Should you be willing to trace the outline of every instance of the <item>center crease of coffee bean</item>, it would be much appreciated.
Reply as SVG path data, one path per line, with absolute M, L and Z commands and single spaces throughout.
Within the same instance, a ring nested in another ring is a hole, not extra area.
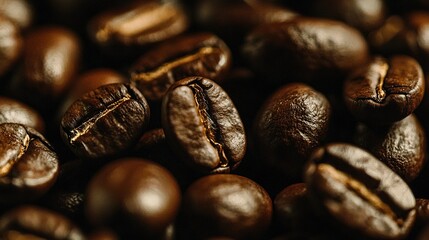
M 143 32 L 150 31 L 155 28 L 161 26 L 167 22 L 171 22 L 176 14 L 177 14 L 175 8 L 169 4 L 164 4 L 161 6 L 155 3 L 149 3 L 145 5 L 132 11 L 117 17 L 108 22 L 104 28 L 99 31 L 96 35 L 97 40 L 104 42 L 108 41 L 110 36 L 114 34 L 125 36 L 132 36 Z
M 387 73 L 389 67 L 387 63 L 384 62 L 379 65 L 376 65 L 377 67 L 376 71 L 379 72 L 379 76 L 378 83 L 376 87 L 376 91 L 377 99 L 378 102 L 382 102 L 385 98 L 386 97 L 386 93 L 383 88 L 383 87 Z
M 31 140 L 30 136 L 27 133 L 24 138 L 23 140 L 22 138 L 22 143 L 19 151 L 18 156 L 17 156 L 9 161 L 3 166 L 1 166 L 0 171 L 0 177 L 4 177 L 8 175 L 15 164 L 25 153 L 28 147 Z
M 195 101 L 199 111 L 200 116 L 201 116 L 200 120 L 201 120 L 207 137 L 212 145 L 217 149 L 219 156 L 220 161 L 219 166 L 222 167 L 228 167 L 229 162 L 223 149 L 223 145 L 218 142 L 219 136 L 216 124 L 210 116 L 209 112 L 210 112 L 208 100 L 206 98 L 204 92 L 203 87 L 195 83 L 188 85 L 193 90 L 194 94 Z
M 210 47 L 204 47 L 200 49 L 195 53 L 191 55 L 188 55 L 170 62 L 164 64 L 159 67 L 155 70 L 150 72 L 137 73 L 133 73 L 131 77 L 131 81 L 144 81 L 149 82 L 167 73 L 173 69 L 183 64 L 185 64 L 201 59 L 205 56 L 210 55 L 214 53 L 219 52 L 218 56 L 221 57 L 219 66 L 226 62 L 226 57 L 222 54 L 220 54 L 220 50 L 216 48 Z
M 343 184 L 349 189 L 354 192 L 361 197 L 371 205 L 380 211 L 389 216 L 400 225 L 404 222 L 399 218 L 397 216 L 392 209 L 392 208 L 382 201 L 378 195 L 374 193 L 363 184 L 361 182 L 354 179 L 350 176 L 338 170 L 332 166 L 328 164 L 319 164 L 318 169 L 322 172 L 324 172 L 336 179 Z
M 75 141 L 81 136 L 88 132 L 94 123 L 96 122 L 102 117 L 108 114 L 113 111 L 125 102 L 130 100 L 131 96 L 127 93 L 124 97 L 108 105 L 104 110 L 99 113 L 96 114 L 87 120 L 85 121 L 80 125 L 70 131 L 70 137 L 69 135 L 70 140 L 70 144 L 74 144 Z

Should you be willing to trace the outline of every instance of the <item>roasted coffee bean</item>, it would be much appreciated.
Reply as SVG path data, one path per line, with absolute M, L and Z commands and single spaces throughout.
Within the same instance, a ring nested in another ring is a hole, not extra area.
M 90 91 L 94 90 L 100 86 L 115 83 L 127 83 L 126 77 L 114 70 L 106 68 L 100 68 L 98 69 L 93 69 L 83 73 L 76 77 L 72 84 L 69 90 L 58 111 L 57 115 L 61 118 L 62 116 L 74 101 L 78 99 L 84 94 Z
M 304 173 L 309 193 L 313 198 L 314 204 L 325 210 L 328 216 L 333 219 L 338 229 L 348 229 L 360 236 L 381 239 L 398 239 L 403 238 L 407 235 L 411 228 L 416 216 L 415 206 L 416 202 L 412 192 L 403 180 L 385 165 L 373 156 L 361 149 L 352 145 L 339 143 L 332 143 L 315 150 Z
M 243 54 L 245 59 L 247 59 L 251 67 L 260 74 L 267 77 L 267 81 L 273 81 L 283 83 L 287 82 L 304 81 L 311 82 L 315 84 L 324 85 L 329 81 L 334 80 L 336 85 L 351 70 L 367 61 L 368 53 L 368 48 L 365 40 L 361 34 L 355 29 L 343 23 L 337 21 L 324 19 L 298 17 L 286 22 L 266 24 L 258 27 L 248 34 L 243 47 Z
M 6 73 L 12 66 L 17 60 L 22 52 L 23 42 L 20 30 L 12 21 L 1 15 L 0 16 L 0 54 L 1 58 L 0 65 L 0 77 Z
M 376 28 L 382 25 L 387 11 L 386 7 L 383 0 L 317 0 L 315 1 L 311 1 L 311 13 L 315 16 L 324 17 L 339 20 L 344 22 L 362 31 L 363 32 L 367 32 Z
M 40 239 L 63 240 L 81 240 L 86 239 L 82 232 L 69 220 L 61 215 L 39 207 L 28 205 L 30 206 L 22 206 L 9 211 L 0 217 L 0 238 L 7 240 L 30 239 Z
M 327 132 L 331 113 L 330 104 L 323 94 L 304 84 L 300 83 L 291 83 L 279 89 L 268 98 L 260 110 L 259 114 L 255 122 L 255 146 L 259 153 L 259 158 L 266 164 L 273 167 L 285 174 L 289 177 L 296 178 L 300 177 L 304 166 L 309 154 L 316 148 L 320 146 Z
M 180 204 L 181 194 L 177 183 L 171 173 L 161 166 L 145 159 L 131 158 L 116 160 L 103 167 L 93 178 L 88 187 L 87 194 L 86 209 L 87 217 L 93 225 L 104 227 L 108 227 L 115 230 L 122 235 L 129 236 L 133 236 L 133 239 L 153 239 L 163 234 L 166 229 L 174 220 Z
M 178 35 L 184 32 L 188 27 L 188 20 L 186 15 L 180 7 L 172 1 L 164 1 L 150 0 L 146 1 L 138 0 L 130 4 L 103 12 L 93 18 L 90 22 L 88 27 L 90 36 L 95 42 L 101 46 L 115 45 L 126 46 L 139 46 L 159 42 Z
M 65 112 L 61 121 L 60 135 L 69 148 L 78 156 L 84 158 L 101 158 L 119 154 L 125 150 L 130 149 L 138 140 L 149 121 L 150 115 L 149 107 L 143 95 L 135 88 L 127 84 L 117 83 L 102 86 L 85 94 L 71 105 L 69 109 Z
M 399 55 L 395 56 L 388 60 L 380 57 L 376 57 L 366 65 L 358 69 L 345 81 L 343 93 L 345 103 L 349 110 L 357 119 L 372 125 L 379 125 L 391 123 L 403 119 L 414 111 L 419 105 L 423 98 L 425 86 L 424 77 L 419 63 L 411 57 Z
M 58 175 L 59 169 L 58 157 L 49 144 L 42 135 L 33 129 L 19 124 L 11 123 L 4 123 L 0 125 L 0 204 L 13 204 L 33 200 L 48 191 L 54 183 Z
M 61 27 L 41 27 L 29 33 L 25 39 L 25 46 L 23 58 L 23 65 L 20 71 L 20 76 L 11 83 L 12 93 L 27 103 L 40 109 L 47 110 L 55 106 L 57 101 L 65 92 L 70 85 L 73 78 L 79 69 L 80 53 L 80 45 L 79 40 L 76 35 L 68 30 Z
M 420 222 L 424 222 L 428 223 L 429 221 L 429 199 L 416 198 L 416 216 L 418 221 Z
M 220 39 L 214 35 L 209 33 L 198 33 L 167 41 L 147 52 L 138 60 L 130 70 L 131 76 L 131 83 L 135 85 L 149 100 L 160 100 L 168 89 L 173 83 L 186 77 L 199 76 L 218 81 L 222 80 L 229 69 L 231 64 L 231 55 L 228 46 Z
M 5 97 L 0 96 L 0 123 L 16 123 L 24 125 L 33 128 L 40 133 L 44 133 L 45 129 L 45 125 L 44 121 L 42 117 L 39 113 L 29 106 L 17 100 L 11 98 Z
M 265 1 L 226 0 L 204 0 L 198 2 L 195 8 L 196 18 L 197 25 L 204 29 L 207 29 L 216 33 L 232 47 L 236 47 L 243 43 L 245 35 L 250 31 L 257 26 L 265 23 L 278 22 L 284 22 L 298 16 L 298 13 L 283 7 L 278 6 Z
M 200 77 L 190 77 L 181 80 L 172 85 L 163 100 L 162 107 L 162 122 L 166 137 L 173 149 L 191 166 L 203 173 L 212 173 L 229 172 L 237 166 L 244 156 L 246 149 L 246 142 L 245 131 L 239 115 L 233 103 L 227 94 L 221 87 L 211 80 Z
M 404 119 L 388 126 L 376 127 L 367 126 L 363 124 L 358 125 L 355 140 L 357 145 L 367 150 L 389 167 L 406 181 L 409 182 L 416 178 L 422 170 L 426 160 L 426 138 L 424 130 L 416 117 L 412 114 Z
M 272 202 L 266 191 L 256 183 L 245 177 L 232 174 L 216 174 L 203 177 L 193 183 L 186 191 L 184 196 L 182 209 L 184 225 L 183 230 L 189 235 L 187 239 L 205 239 L 218 236 L 228 237 L 234 239 L 258 239 L 262 237 L 270 224 L 272 213 Z
M 19 26 L 19 28 L 23 30 L 29 28 L 31 24 L 32 26 L 33 20 L 33 9 L 29 2 L 26 0 L 0 0 L 0 15 L 2 15 L 8 18 L 17 25 Z

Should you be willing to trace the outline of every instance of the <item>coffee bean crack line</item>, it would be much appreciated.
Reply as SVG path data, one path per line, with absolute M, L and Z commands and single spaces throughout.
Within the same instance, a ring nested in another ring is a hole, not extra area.
M 15 163 L 19 161 L 19 160 L 25 153 L 28 148 L 29 145 L 31 140 L 30 136 L 27 133 L 24 138 L 21 143 L 22 143 L 18 154 L 16 158 L 15 158 L 10 161 L 8 161 L 5 165 L 0 168 L 0 177 L 4 177 L 8 175 L 15 164 Z

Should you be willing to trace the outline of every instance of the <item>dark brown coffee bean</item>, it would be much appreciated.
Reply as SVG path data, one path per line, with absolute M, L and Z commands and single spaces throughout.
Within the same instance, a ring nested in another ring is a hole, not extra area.
M 429 221 L 429 199 L 425 199 L 419 198 L 417 199 L 416 200 L 416 213 L 417 221 L 421 223 L 428 223 Z
M 192 184 L 186 191 L 184 196 L 182 209 L 183 217 L 184 231 L 192 235 L 187 239 L 205 239 L 218 236 L 228 237 L 234 239 L 260 239 L 268 228 L 270 224 L 272 213 L 272 202 L 266 191 L 256 183 L 248 178 L 232 174 L 216 174 L 203 177 Z
M 127 84 L 117 83 L 102 86 L 85 94 L 79 99 L 73 103 L 63 116 L 61 123 L 61 136 L 70 149 L 78 156 L 84 158 L 100 158 L 119 154 L 125 150 L 130 149 L 137 141 L 143 132 L 149 121 L 150 113 L 149 107 L 143 95 L 135 88 Z
M 103 12 L 92 19 L 89 24 L 89 33 L 91 38 L 98 44 L 102 46 L 111 45 L 133 46 L 142 45 L 159 42 L 178 35 L 185 31 L 188 26 L 188 21 L 187 17 L 181 8 L 176 4 L 171 1 L 162 1 L 152 0 L 144 1 L 138 0 L 120 8 L 116 8 Z
M 23 60 L 23 66 L 21 72 L 21 76 L 12 83 L 12 91 L 18 96 L 29 104 L 45 110 L 51 107 L 55 107 L 56 102 L 65 92 L 70 85 L 73 78 L 79 69 L 80 51 L 80 44 L 76 35 L 72 32 L 60 27 L 42 27 L 30 33 L 26 36 Z
M 373 156 L 361 149 L 352 145 L 339 143 L 332 143 L 315 150 L 305 171 L 305 181 L 316 205 L 324 209 L 328 216 L 336 220 L 336 225 L 338 229 L 348 228 L 357 234 L 378 239 L 397 239 L 404 238 L 410 230 L 415 219 L 416 212 L 414 208 L 416 203 L 413 194 L 405 182 L 389 168 Z
M 259 114 L 255 122 L 255 147 L 258 148 L 260 160 L 271 166 L 292 178 L 300 177 L 304 166 L 309 154 L 316 148 L 320 146 L 327 132 L 331 113 L 330 104 L 323 94 L 304 84 L 300 83 L 291 83 L 280 88 L 268 99 L 260 110 Z
M 1 58 L 0 65 L 0 77 L 6 73 L 12 66 L 16 62 L 22 51 L 23 44 L 20 29 L 10 20 L 4 16 L 0 15 L 0 54 Z
M 304 18 L 298 17 L 286 22 L 261 25 L 248 34 L 243 49 L 244 58 L 248 60 L 253 69 L 264 76 L 270 81 L 284 82 L 306 81 L 323 85 L 329 80 L 336 79 L 341 79 L 351 70 L 367 61 L 368 51 L 366 42 L 362 35 L 355 29 L 347 25 L 340 22 L 331 20 L 314 18 Z
M 339 20 L 344 22 L 364 32 L 368 32 L 382 25 L 387 11 L 384 1 L 380 0 L 317 0 L 315 1 L 311 1 L 311 12 L 316 16 L 329 18 Z
M 222 80 L 231 65 L 231 56 L 230 51 L 223 41 L 214 35 L 209 33 L 197 33 L 168 41 L 145 53 L 134 65 L 130 71 L 131 75 L 131 83 L 135 85 L 149 100 L 160 100 L 168 89 L 173 83 L 186 77 L 199 76 L 218 81 Z
M 8 18 L 17 25 L 18 25 L 20 29 L 27 29 L 32 24 L 33 20 L 33 11 L 34 11 L 32 7 L 27 0 L 0 0 L 0 15 L 2 15 Z
M 30 239 L 40 239 L 63 240 L 82 240 L 86 239 L 82 232 L 71 222 L 63 216 L 45 209 L 33 206 L 21 206 L 10 211 L 0 217 L 0 238 L 7 240 Z
M 343 94 L 346 105 L 351 113 L 358 119 L 372 125 L 380 125 L 394 122 L 403 119 L 414 111 L 423 99 L 425 84 L 422 70 L 418 62 L 412 58 L 407 56 L 395 56 L 388 60 L 380 57 L 376 57 L 366 65 L 356 70 L 345 82 Z
M 221 87 L 211 80 L 199 77 L 190 77 L 181 80 L 172 85 L 163 100 L 162 107 L 162 120 L 163 126 L 167 139 L 175 151 L 189 164 L 204 173 L 215 172 L 229 172 L 237 166 L 244 156 L 246 149 L 246 142 L 245 131 L 239 115 L 233 103 L 227 94 Z
M 426 138 L 424 130 L 417 118 L 412 114 L 402 120 L 385 127 L 375 127 L 367 126 L 362 124 L 358 126 L 355 139 L 357 144 L 370 152 L 381 161 L 383 162 L 406 181 L 409 182 L 415 179 L 421 171 L 426 161 Z
M 112 228 L 122 235 L 130 235 L 135 234 L 133 239 L 152 239 L 165 231 L 168 226 L 174 221 L 177 212 L 179 208 L 181 196 L 179 187 L 172 175 L 163 167 L 150 161 L 142 159 L 127 159 L 118 160 L 105 166 L 94 176 L 89 185 L 87 192 L 86 211 L 88 219 L 96 226 L 102 226 Z
M 0 123 L 16 123 L 24 125 L 33 128 L 40 133 L 44 133 L 45 129 L 45 125 L 44 121 L 42 117 L 39 113 L 29 106 L 14 99 L 0 96 Z
M 59 169 L 58 157 L 49 144 L 41 134 L 32 129 L 19 124 L 11 123 L 4 123 L 0 125 L 0 204 L 12 204 L 32 200 L 42 195 L 51 188 L 57 178 Z

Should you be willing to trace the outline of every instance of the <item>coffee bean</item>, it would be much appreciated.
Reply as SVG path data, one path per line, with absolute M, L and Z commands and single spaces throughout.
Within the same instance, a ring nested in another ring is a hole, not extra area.
M 16 62 L 21 55 L 23 42 L 20 30 L 12 21 L 1 15 L 0 16 L 0 54 L 2 59 L 0 62 L 0 77 L 4 75 Z
M 357 128 L 355 140 L 357 145 L 367 150 L 389 167 L 406 181 L 409 182 L 416 178 L 422 170 L 426 160 L 426 138 L 424 130 L 416 117 L 412 114 L 402 120 L 388 126 L 376 127 L 367 126 L 361 123 Z
M 199 76 L 218 81 L 222 80 L 231 65 L 231 56 L 230 51 L 223 41 L 214 35 L 209 33 L 198 33 L 167 41 L 145 53 L 134 65 L 130 70 L 131 76 L 131 81 L 149 100 L 161 100 L 167 90 L 173 83 L 186 77 Z
M 143 95 L 137 89 L 127 84 L 117 83 L 102 86 L 85 94 L 79 99 L 73 103 L 63 116 L 61 123 L 61 136 L 69 148 L 78 156 L 84 158 L 101 158 L 119 154 L 125 150 L 130 149 L 137 141 L 148 123 L 150 115 L 149 107 Z
M 206 239 L 211 237 L 220 236 L 236 239 L 260 239 L 268 228 L 271 220 L 272 210 L 272 202 L 266 191 L 256 183 L 245 177 L 232 174 L 216 174 L 203 177 L 196 181 L 186 190 L 183 201 L 183 208 L 182 206 L 184 228 L 180 230 L 189 231 L 189 238 L 196 239 Z
M 362 236 L 370 237 L 378 239 L 397 239 L 405 237 L 410 230 L 415 219 L 416 212 L 414 208 L 416 203 L 412 192 L 404 181 L 385 165 L 373 156 L 361 149 L 352 145 L 339 143 L 332 143 L 315 150 L 305 171 L 305 181 L 316 205 L 324 209 L 329 217 L 336 220 L 337 228 L 347 228 Z
M 172 85 L 163 100 L 162 107 L 162 121 L 165 134 L 169 143 L 178 154 L 189 164 L 203 173 L 224 172 L 229 172 L 237 166 L 244 156 L 246 149 L 246 140 L 244 128 L 239 115 L 233 103 L 227 94 L 221 87 L 211 80 L 200 77 L 190 77 L 181 80 Z
M 0 0 L 0 15 L 2 15 L 8 18 L 17 25 L 20 29 L 24 30 L 28 28 L 32 25 L 34 16 L 34 10 L 30 4 L 29 1 L 25 0 Z
M 419 198 L 417 199 L 416 200 L 416 213 L 417 221 L 421 223 L 428 223 L 429 221 L 429 199 L 425 199 Z
M 23 58 L 23 65 L 20 73 L 21 75 L 12 82 L 12 92 L 21 99 L 27 103 L 40 109 L 48 111 L 55 107 L 58 100 L 65 92 L 70 85 L 72 80 L 79 68 L 80 54 L 80 44 L 77 36 L 72 32 L 61 27 L 41 27 L 29 33 L 25 39 L 25 46 Z
M 330 104 L 323 94 L 304 84 L 300 83 L 291 83 L 280 88 L 268 98 L 260 110 L 259 114 L 255 122 L 255 147 L 259 152 L 259 158 L 266 164 L 273 167 L 283 173 L 288 177 L 297 178 L 301 176 L 303 168 L 308 156 L 314 149 L 322 144 L 323 139 L 327 132 L 331 113 Z
M 351 70 L 367 61 L 368 52 L 368 48 L 364 38 L 357 30 L 347 25 L 340 22 L 326 19 L 298 17 L 286 22 L 261 25 L 247 35 L 243 48 L 243 55 L 253 69 L 263 76 L 266 76 L 267 80 L 282 83 L 300 81 L 312 82 L 314 84 L 325 85 L 329 81 L 334 79 L 336 84 L 341 81 L 344 76 Z
M 57 178 L 59 169 L 58 157 L 49 144 L 42 135 L 33 129 L 24 126 L 19 124 L 11 123 L 2 123 L 0 127 L 0 204 L 13 204 L 33 200 L 41 196 L 51 188 Z
M 395 56 L 388 60 L 380 57 L 376 57 L 366 65 L 358 69 L 348 78 L 344 84 L 344 90 L 343 92 L 344 100 L 350 112 L 358 119 L 372 125 L 380 125 L 394 122 L 403 119 L 414 111 L 423 99 L 425 84 L 422 70 L 418 62 L 412 58 L 407 56 Z
M 45 125 L 44 121 L 42 117 L 39 113 L 29 106 L 17 100 L 11 98 L 5 97 L 0 96 L 0 123 L 16 123 L 24 125 L 33 128 L 40 133 L 44 133 L 45 129 Z
M 64 240 L 82 240 L 86 239 L 82 232 L 71 222 L 66 218 L 54 212 L 34 206 L 28 205 L 30 206 L 22 206 L 9 211 L 0 217 L 0 239 L 41 239 Z
M 179 207 L 181 194 L 178 185 L 172 175 L 163 167 L 148 160 L 135 158 L 130 159 L 128 158 L 114 161 L 103 167 L 92 179 L 88 187 L 87 192 L 86 211 L 88 219 L 96 226 L 109 227 L 126 236 L 133 236 L 133 239 L 153 239 L 160 234 L 163 234 L 167 227 L 173 222 Z
M 176 36 L 184 32 L 188 27 L 188 18 L 180 7 L 171 1 L 164 1 L 150 0 L 148 1 L 135 1 L 127 5 L 126 4 L 119 8 L 115 8 L 101 13 L 93 17 L 88 26 L 90 36 L 95 42 L 101 46 L 116 45 L 128 46 L 143 45 L 154 43 Z

